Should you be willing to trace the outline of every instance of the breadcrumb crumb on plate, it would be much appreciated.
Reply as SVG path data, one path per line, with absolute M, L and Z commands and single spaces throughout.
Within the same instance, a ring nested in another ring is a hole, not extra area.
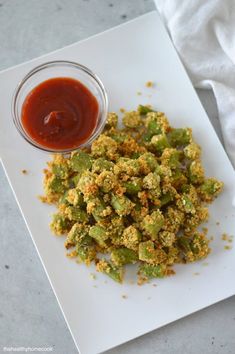
M 224 246 L 224 249 L 227 250 L 231 250 L 232 248 L 232 246 L 228 245 Z
M 154 82 L 152 81 L 147 81 L 145 84 L 146 87 L 151 88 L 154 86 Z

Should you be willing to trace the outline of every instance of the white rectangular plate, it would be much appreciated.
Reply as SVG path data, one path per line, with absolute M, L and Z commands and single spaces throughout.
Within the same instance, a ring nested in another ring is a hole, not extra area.
M 0 73 L 0 152 L 2 162 L 31 235 L 77 346 L 82 353 L 87 354 L 98 353 L 153 330 L 214 303 L 235 294 L 235 250 L 225 251 L 220 237 L 223 232 L 234 233 L 235 221 L 232 199 L 234 195 L 234 171 L 206 115 L 180 61 L 156 12 L 152 12 L 128 23 L 86 40 Z M 129 282 L 118 285 L 99 273 L 96 280 L 92 280 L 89 274 L 95 271 L 93 267 L 87 268 L 65 257 L 65 251 L 63 245 L 64 239 L 55 237 L 51 234 L 48 226 L 53 208 L 40 203 L 36 196 L 42 193 L 42 170 L 50 156 L 33 148 L 22 139 L 12 123 L 11 110 L 11 101 L 13 92 L 17 84 L 31 68 L 46 61 L 60 59 L 76 61 L 94 70 L 101 78 L 107 90 L 110 101 L 110 111 L 117 111 L 122 107 L 133 110 L 140 103 L 149 103 L 167 114 L 172 124 L 176 126 L 189 126 L 193 128 L 194 136 L 203 149 L 203 160 L 208 176 L 214 176 L 225 182 L 225 188 L 223 193 L 210 208 L 209 235 L 213 235 L 212 252 L 207 261 L 209 266 L 203 266 L 203 262 L 188 265 L 176 266 L 176 276 L 156 281 L 158 287 L 148 284 L 140 287 Z M 149 80 L 155 83 L 155 88 L 146 88 L 144 83 Z M 22 175 L 21 169 L 28 169 L 29 175 Z M 137 91 L 141 91 L 143 95 L 137 95 Z M 127 295 L 127 299 L 123 299 L 122 294 Z M 220 225 L 215 225 L 218 220 Z

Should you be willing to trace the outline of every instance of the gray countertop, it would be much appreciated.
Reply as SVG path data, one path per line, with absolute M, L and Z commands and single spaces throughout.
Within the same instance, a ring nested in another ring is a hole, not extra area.
M 4 347 L 53 347 L 53 353 L 70 354 L 78 353 L 75 346 L 32 242 L 2 168 L 0 166 L 0 280 L 0 352 L 4 352 Z M 152 0 L 32 0 L 0 0 L 0 69 L 4 69 L 79 40 L 119 24 L 154 9 L 154 4 Z M 188 354 L 209 353 L 227 354 L 235 352 L 235 297 L 226 300 L 208 308 L 107 352 L 111 354 L 129 353 L 142 354 L 176 354 L 184 352 Z M 220 138 L 221 134 L 215 101 L 210 91 L 198 91 L 199 96 Z

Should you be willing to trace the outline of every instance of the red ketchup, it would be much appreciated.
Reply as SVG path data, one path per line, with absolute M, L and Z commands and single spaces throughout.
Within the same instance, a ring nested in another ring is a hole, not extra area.
M 84 143 L 90 138 L 96 126 L 98 117 L 99 108 L 97 100 L 91 92 L 80 81 L 70 78 L 59 77 L 46 80 L 34 88 L 26 97 L 22 107 L 21 117 L 23 126 L 28 135 L 36 142 L 46 148 L 58 150 L 71 149 L 75 148 Z

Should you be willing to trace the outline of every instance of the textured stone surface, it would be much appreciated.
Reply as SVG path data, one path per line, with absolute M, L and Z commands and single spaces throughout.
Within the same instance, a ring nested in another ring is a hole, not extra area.
M 63 354 L 75 354 L 77 351 L 74 344 L 33 244 L 13 196 L 2 168 L 0 168 L 0 194 L 1 198 L 0 209 L 0 353 L 4 346 L 54 347 L 54 353 Z M 150 0 L 67 0 L 0 0 L 0 69 L 6 68 L 89 36 L 119 24 L 153 9 L 155 4 Z M 188 354 L 209 353 L 227 354 L 234 353 L 235 343 L 234 335 L 235 325 L 235 297 L 229 299 L 197 313 L 107 352 L 111 354 L 127 353 L 132 354 L 176 354 L 184 352 Z M 211 93 L 200 91 L 199 95 L 207 111 L 218 134 L 221 135 L 215 102 Z

